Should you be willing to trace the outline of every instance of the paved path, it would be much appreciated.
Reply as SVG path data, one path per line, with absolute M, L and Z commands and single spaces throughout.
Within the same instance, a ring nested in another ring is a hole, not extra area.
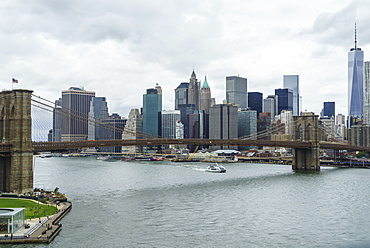
M 0 244 L 3 243 L 50 243 L 59 232 L 63 226 L 58 222 L 72 209 L 72 204 L 69 202 L 62 202 L 58 207 L 57 213 L 51 216 L 41 218 L 38 222 L 38 219 L 33 219 L 27 222 L 31 222 L 31 228 L 27 229 L 23 227 L 14 234 L 14 238 L 12 240 L 9 236 L 9 239 L 1 239 Z

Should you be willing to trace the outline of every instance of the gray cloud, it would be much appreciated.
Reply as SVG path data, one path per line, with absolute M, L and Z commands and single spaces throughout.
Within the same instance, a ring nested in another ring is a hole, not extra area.
M 346 53 L 353 43 L 353 24 L 357 20 L 359 45 L 365 48 L 370 39 L 370 29 L 363 28 L 369 20 L 367 1 L 352 1 L 342 8 L 335 8 L 336 0 L 301 3 L 296 1 L 267 1 L 265 5 L 249 1 L 204 1 L 142 0 L 138 1 L 124 0 L 54 0 L 0 1 L 0 12 L 2 19 L 0 26 L 0 58 L 1 74 L 0 81 L 5 88 L 12 77 L 18 77 L 21 87 L 34 89 L 36 94 L 48 96 L 52 100 L 59 97 L 61 91 L 71 86 L 82 86 L 108 98 L 110 110 L 125 116 L 131 107 L 140 107 L 145 89 L 160 83 L 164 91 L 164 109 L 173 108 L 173 91 L 180 82 L 188 81 L 194 65 L 199 80 L 203 80 L 206 73 L 212 92 L 219 103 L 225 98 L 225 76 L 238 75 L 248 78 L 250 90 L 272 94 L 275 88 L 282 87 L 282 74 L 300 74 L 306 108 L 320 110 L 322 106 L 321 100 L 311 101 L 323 83 L 330 85 L 346 84 Z M 344 96 L 340 97 L 323 88 L 322 98 L 343 101 Z M 344 85 L 337 94 L 345 93 Z M 313 5 L 322 6 L 322 10 Z

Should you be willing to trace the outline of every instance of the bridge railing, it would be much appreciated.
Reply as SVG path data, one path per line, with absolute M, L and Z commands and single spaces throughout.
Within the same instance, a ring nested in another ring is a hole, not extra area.
M 134 139 L 132 140 L 108 140 L 86 141 L 53 142 L 33 142 L 33 147 L 35 151 L 42 151 L 65 150 L 82 148 L 95 147 L 129 146 L 150 146 L 173 145 L 194 145 L 217 146 L 223 145 L 224 146 L 262 146 L 285 147 L 290 147 L 311 148 L 311 142 L 293 141 L 284 141 L 262 140 L 252 140 L 230 139 Z

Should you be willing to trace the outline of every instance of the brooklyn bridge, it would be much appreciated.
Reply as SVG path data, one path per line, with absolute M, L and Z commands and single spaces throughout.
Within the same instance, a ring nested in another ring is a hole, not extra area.
M 320 160 L 319 153 L 320 149 L 348 150 L 357 151 L 370 151 L 370 147 L 363 147 L 350 145 L 345 142 L 327 138 L 327 134 L 325 140 L 321 140 L 323 131 L 319 126 L 318 121 L 318 116 L 310 112 L 304 113 L 300 116 L 294 116 L 292 121 L 293 133 L 290 140 L 274 140 L 270 137 L 275 130 L 267 130 L 260 134 L 248 137 L 241 137 L 237 139 L 172 139 L 148 136 L 143 135 L 143 139 L 132 139 L 83 141 L 51 142 L 32 141 L 32 124 L 31 107 L 34 106 L 47 110 L 54 107 L 40 101 L 40 97 L 36 97 L 31 90 L 21 89 L 17 89 L 0 92 L 0 133 L 1 137 L 0 150 L 0 191 L 20 193 L 32 191 L 33 187 L 33 155 L 38 152 L 45 151 L 62 151 L 87 147 L 137 146 L 191 145 L 216 146 L 249 146 L 264 147 L 262 146 L 292 148 L 293 152 L 292 169 L 297 171 L 304 170 L 312 170 L 316 171 L 320 170 Z M 70 114 L 70 118 L 80 118 L 83 122 L 91 121 L 86 117 L 82 117 L 78 114 Z M 133 131 L 123 129 L 122 132 L 131 132 Z

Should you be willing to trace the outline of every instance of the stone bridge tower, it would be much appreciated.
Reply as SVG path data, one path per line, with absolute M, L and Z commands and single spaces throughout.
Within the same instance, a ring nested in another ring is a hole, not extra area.
M 318 132 L 318 116 L 311 112 L 306 112 L 299 116 L 293 116 L 293 139 L 296 141 L 307 141 L 312 143 L 311 148 L 293 148 L 293 163 L 292 170 L 312 170 L 319 171 L 320 169 L 319 147 Z
M 2 143 L 11 143 L 12 147 L 10 153 L 6 153 L 0 154 L 0 191 L 5 192 L 22 193 L 34 190 L 33 189 L 33 153 L 31 133 L 31 95 L 33 91 L 22 89 L 17 89 L 13 90 L 5 91 L 0 92 L 0 137 Z

